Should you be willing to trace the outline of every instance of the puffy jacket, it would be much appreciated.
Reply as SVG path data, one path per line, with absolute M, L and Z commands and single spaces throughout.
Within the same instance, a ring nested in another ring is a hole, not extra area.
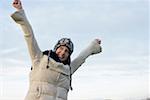
M 73 74 L 85 61 L 88 56 L 101 52 L 101 48 L 99 44 L 95 41 L 91 42 L 91 44 L 80 53 L 70 64 L 71 70 L 69 69 L 69 65 L 65 65 L 62 63 L 57 62 L 51 58 L 50 57 L 48 62 L 48 56 L 43 54 L 38 45 L 34 36 L 33 31 L 25 15 L 24 10 L 19 10 L 12 14 L 11 16 L 14 20 L 16 23 L 20 24 L 20 25 L 24 32 L 24 36 L 27 43 L 28 49 L 31 57 L 32 65 L 33 68 L 30 73 L 29 78 L 30 83 L 28 92 L 25 98 L 25 100 L 67 100 L 67 97 L 70 86 L 70 74 Z M 48 68 L 47 66 L 48 64 Z

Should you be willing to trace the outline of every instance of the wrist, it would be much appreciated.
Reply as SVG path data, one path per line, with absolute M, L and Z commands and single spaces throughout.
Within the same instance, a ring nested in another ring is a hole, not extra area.
M 21 7 L 17 8 L 16 7 L 17 11 L 23 10 L 23 8 Z

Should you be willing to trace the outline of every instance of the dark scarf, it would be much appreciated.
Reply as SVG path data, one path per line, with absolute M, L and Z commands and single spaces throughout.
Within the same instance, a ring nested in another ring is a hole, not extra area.
M 69 57 L 66 61 L 62 62 L 54 51 L 50 50 L 51 51 L 47 50 L 43 52 L 43 55 L 45 55 L 49 56 L 57 62 L 63 63 L 65 65 L 70 65 L 70 60 L 71 62 L 70 57 L 69 55 Z M 71 83 L 72 83 L 72 76 L 71 71 L 71 67 L 69 67 L 70 69 L 70 77 L 69 75 L 70 79 L 70 89 L 73 90 Z M 49 53 L 50 51 L 50 55 Z M 48 58 L 48 60 L 49 60 L 49 59 Z
M 51 51 L 47 50 L 43 52 L 43 55 L 48 55 L 49 51 L 50 53 L 50 57 L 56 61 L 57 62 L 63 63 L 65 65 L 70 65 L 70 56 L 66 61 L 62 62 L 54 51 L 50 50 Z

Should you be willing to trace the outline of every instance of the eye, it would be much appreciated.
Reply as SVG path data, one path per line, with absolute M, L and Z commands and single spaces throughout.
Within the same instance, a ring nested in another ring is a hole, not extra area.
M 65 52 L 69 53 L 68 47 L 67 49 L 66 47 Z
M 64 51 L 64 52 L 69 54 L 69 49 L 65 46 L 60 46 L 59 49 L 60 51 Z

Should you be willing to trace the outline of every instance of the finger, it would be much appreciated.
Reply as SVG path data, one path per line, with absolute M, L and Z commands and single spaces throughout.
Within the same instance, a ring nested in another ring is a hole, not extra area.
M 100 47 L 100 52 L 102 52 L 102 47 Z
M 100 44 L 101 44 L 101 40 L 100 39 L 96 39 L 97 43 Z
M 16 4 L 18 1 L 19 0 L 14 0 L 13 4 Z
M 18 4 L 18 2 L 13 2 L 13 4 Z
M 99 44 L 101 44 L 101 40 L 99 38 Z
M 18 2 L 21 6 L 21 1 L 19 0 L 18 1 Z
M 15 2 L 19 2 L 21 0 L 14 0 Z
M 14 0 L 13 4 L 21 4 L 21 1 L 19 0 Z
M 21 2 L 16 1 L 18 2 L 13 2 L 13 6 L 22 6 L 21 3 Z

